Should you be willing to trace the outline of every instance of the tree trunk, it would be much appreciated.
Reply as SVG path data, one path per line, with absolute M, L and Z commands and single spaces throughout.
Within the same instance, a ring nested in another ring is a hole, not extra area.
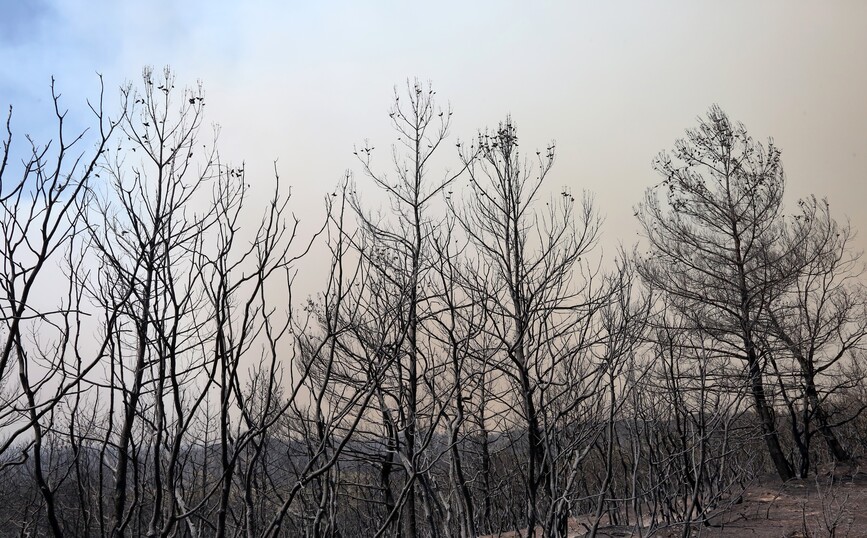
M 749 370 L 751 391 L 760 421 L 762 433 L 766 443 L 770 457 L 781 479 L 787 481 L 794 478 L 794 472 L 781 447 L 773 413 L 768 404 L 765 395 L 763 379 L 758 360 L 755 354 L 755 350 L 750 346 L 748 352 Z

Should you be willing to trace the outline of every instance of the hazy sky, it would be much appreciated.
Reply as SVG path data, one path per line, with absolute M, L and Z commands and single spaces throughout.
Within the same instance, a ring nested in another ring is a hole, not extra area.
M 857 245 L 867 246 L 867 71 L 867 2 L 797 2 L 791 1 L 659 2 L 377 1 L 361 2 L 110 0 L 0 0 L 0 106 L 16 105 L 14 129 L 38 134 L 46 119 L 50 75 L 55 75 L 67 106 L 82 111 L 85 97 L 97 95 L 97 71 L 104 75 L 112 100 L 120 83 L 139 78 L 142 65 L 173 66 L 182 85 L 202 80 L 206 88 L 208 120 L 221 124 L 220 148 L 224 158 L 246 161 L 248 176 L 268 175 L 276 158 L 283 178 L 292 183 L 300 216 L 321 219 L 321 198 L 348 169 L 358 170 L 351 148 L 366 138 L 385 148 L 392 141 L 387 114 L 393 86 L 415 76 L 432 81 L 440 97 L 454 108 L 453 134 L 464 139 L 512 114 L 525 149 L 544 148 L 552 138 L 557 141 L 558 159 L 549 181 L 551 192 L 566 186 L 593 191 L 605 219 L 605 250 L 634 242 L 637 227 L 632 210 L 646 188 L 658 181 L 650 165 L 657 152 L 667 148 L 715 102 L 759 139 L 772 136 L 782 149 L 789 187 L 789 203 L 809 193 L 828 197 L 837 218 L 849 217 L 862 234 Z

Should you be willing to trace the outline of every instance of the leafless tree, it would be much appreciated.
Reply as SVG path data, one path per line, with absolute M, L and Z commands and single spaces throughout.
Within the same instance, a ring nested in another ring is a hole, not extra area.
M 798 202 L 800 213 L 794 215 L 787 230 L 784 247 L 790 256 L 788 264 L 798 270 L 779 290 L 767 313 L 769 346 L 774 349 L 772 365 L 779 381 L 781 394 L 789 411 L 792 434 L 800 455 L 799 475 L 805 478 L 810 468 L 810 440 L 814 433 L 812 422 L 825 442 L 833 462 L 843 462 L 851 457 L 834 431 L 834 422 L 827 408 L 837 393 L 847 388 L 853 380 L 844 378 L 844 367 L 853 354 L 862 351 L 867 331 L 867 304 L 860 278 L 863 270 L 860 261 L 860 254 L 852 250 L 851 243 L 854 233 L 848 223 L 840 225 L 832 218 L 827 201 L 809 198 Z
M 670 308 L 676 309 L 689 329 L 703 336 L 703 345 L 743 363 L 743 379 L 750 389 L 755 410 L 770 458 L 780 477 L 786 480 L 794 477 L 794 471 L 780 441 L 773 400 L 769 398 L 766 376 L 767 349 L 762 346 L 761 320 L 766 316 L 775 291 L 795 268 L 786 268 L 786 253 L 777 251 L 770 255 L 770 246 L 783 240 L 782 209 L 784 178 L 779 150 L 770 142 L 766 148 L 753 140 L 742 125 L 732 122 L 720 108 L 712 107 L 696 128 L 688 130 L 686 138 L 677 142 L 673 154 L 662 153 L 654 164 L 664 181 L 648 191 L 637 212 L 649 249 L 639 264 L 639 272 L 648 284 L 668 295 Z
M 600 223 L 588 196 L 578 202 L 567 189 L 538 209 L 540 190 L 554 162 L 554 145 L 536 154 L 538 161 L 535 167 L 519 152 L 517 133 L 509 118 L 492 134 L 482 134 L 478 140 L 478 160 L 466 159 L 472 192 L 456 211 L 457 219 L 473 247 L 471 260 L 466 264 L 462 281 L 468 295 L 487 310 L 485 330 L 494 349 L 489 365 L 508 381 L 498 388 L 500 404 L 509 407 L 511 420 L 521 437 L 510 441 L 527 447 L 520 474 L 525 502 L 523 523 L 531 537 L 540 523 L 546 536 L 564 536 L 570 506 L 570 490 L 592 439 L 600 434 L 595 413 L 600 409 L 604 364 L 593 361 L 593 351 L 604 339 L 597 315 L 610 299 L 610 288 L 591 263 L 581 260 L 595 244 Z
M 74 238 L 82 229 L 82 202 L 97 171 L 97 165 L 116 125 L 102 110 L 102 91 L 98 102 L 89 105 L 96 127 L 70 136 L 65 112 L 52 78 L 51 93 L 57 131 L 55 139 L 43 145 L 27 136 L 28 150 L 19 153 L 13 145 L 12 107 L 7 118 L 0 173 L 0 310 L 2 321 L 0 344 L 0 426 L 4 430 L 0 443 L 1 465 L 21 463 L 32 457 L 32 472 L 45 506 L 45 517 L 54 536 L 63 535 L 54 500 L 57 483 L 52 483 L 50 467 L 43 459 L 47 438 L 54 427 L 55 409 L 76 387 L 84 372 L 93 367 L 93 363 L 77 364 L 68 344 L 74 339 L 79 298 L 70 287 L 57 304 L 40 296 L 40 290 L 59 275 L 63 260 L 74 257 Z
M 413 538 L 419 534 L 417 522 L 421 517 L 417 499 L 421 499 L 426 521 L 432 526 L 442 508 L 430 482 L 428 471 L 441 457 L 444 451 L 440 449 L 428 454 L 446 412 L 446 400 L 434 394 L 438 388 L 433 384 L 438 357 L 437 344 L 426 337 L 424 327 L 430 315 L 429 296 L 432 276 L 438 264 L 431 238 L 438 222 L 430 213 L 430 206 L 447 191 L 466 166 L 434 176 L 432 159 L 447 138 L 452 111 L 437 106 L 434 89 L 416 80 L 407 84 L 406 95 L 395 90 L 394 105 L 389 114 L 397 136 L 397 143 L 392 152 L 393 174 L 383 174 L 375 171 L 372 157 L 375 148 L 369 144 L 355 151 L 366 174 L 389 199 L 391 214 L 378 215 L 366 210 L 358 197 L 352 198 L 362 233 L 356 244 L 363 263 L 369 264 L 373 287 L 369 288 L 368 310 L 378 321 L 368 320 L 370 343 L 360 344 L 368 349 L 365 355 L 389 355 L 390 372 L 377 392 L 383 436 L 390 439 L 385 458 L 381 463 L 382 483 L 390 513 L 377 533 L 381 535 L 400 514 L 405 537 Z M 400 465 L 404 472 L 403 484 L 395 496 L 391 491 L 390 476 L 395 465 Z
M 170 458 L 175 458 L 185 429 L 187 405 L 198 406 L 203 398 L 189 398 L 185 394 L 204 365 L 194 354 L 202 351 L 200 335 L 206 324 L 199 313 L 205 307 L 201 293 L 201 271 L 196 270 L 193 252 L 200 251 L 206 232 L 216 223 L 217 209 L 205 210 L 195 217 L 186 209 L 214 176 L 217 164 L 212 148 L 201 162 L 196 157 L 204 100 L 200 88 L 185 91 L 179 104 L 172 74 L 167 70 L 159 77 L 146 67 L 141 91 L 128 84 L 122 91 L 123 116 L 119 125 L 123 136 L 116 150 L 107 154 L 100 169 L 106 187 L 95 191 L 86 218 L 90 252 L 99 269 L 84 283 L 98 308 L 104 312 L 102 335 L 107 344 L 102 356 L 109 364 L 105 390 L 100 390 L 101 381 L 95 380 L 96 397 L 108 403 L 100 455 L 101 467 L 113 470 L 108 518 L 99 518 L 104 535 L 122 536 L 129 525 L 148 517 L 148 534 L 156 535 L 163 527 L 163 496 L 165 478 L 172 478 L 177 463 L 171 460 L 163 477 L 164 448 L 173 447 Z M 142 496 L 153 495 L 151 514 L 145 517 Z M 146 475 L 153 483 L 142 483 L 143 458 L 148 458 Z
M 297 243 L 298 222 L 288 211 L 289 196 L 277 177 L 274 190 L 257 225 L 245 226 L 249 185 L 243 168 L 222 164 L 212 144 L 200 145 L 204 98 L 201 88 L 177 92 L 169 69 L 160 78 L 145 68 L 141 91 L 125 86 L 121 146 L 101 164 L 107 188 L 94 192 L 86 217 L 89 261 L 97 267 L 79 283 L 103 315 L 100 330 L 106 343 L 96 354 L 106 367 L 80 388 L 91 393 L 91 403 L 79 402 L 78 415 L 91 406 L 95 421 L 71 429 L 71 441 L 99 454 L 93 506 L 99 515 L 88 533 L 121 536 L 133 530 L 151 536 L 168 536 L 178 532 L 222 536 L 243 530 L 252 535 L 277 534 L 295 495 L 320 467 L 313 463 L 292 482 L 266 485 L 259 481 L 271 446 L 289 441 L 279 430 L 292 405 L 303 395 L 310 365 L 297 359 L 300 319 L 293 315 L 291 294 L 295 263 L 309 251 L 310 241 Z M 278 507 L 255 504 L 266 493 L 282 499 Z
M 470 537 L 514 531 L 526 536 L 565 537 L 581 524 L 591 537 L 613 527 L 651 534 L 667 527 L 685 537 L 708 526 L 740 499 L 748 483 L 771 462 L 783 479 L 804 476 L 824 460 L 811 442 L 820 435 L 834 464 L 855 460 L 864 447 L 864 349 L 867 321 L 860 254 L 852 249 L 853 229 L 833 219 L 826 201 L 806 198 L 789 217 L 782 213 L 784 179 L 778 149 L 757 143 L 717 107 L 655 164 L 663 182 L 648 191 L 637 211 L 647 252 L 618 252 L 610 264 L 595 253 L 601 222 L 589 194 L 576 196 L 567 188 L 546 199 L 556 149 L 522 152 L 512 119 L 458 147 L 454 169 L 441 168 L 452 112 L 439 108 L 431 86 L 410 81 L 389 112 L 398 141 L 391 153 L 393 171 L 381 174 L 373 145 L 355 149 L 366 179 L 384 196 L 386 207 L 378 212 L 349 173 L 325 199 L 325 222 L 306 239 L 290 206 L 291 193 L 275 168 L 271 184 L 223 161 L 205 127 L 203 88 L 175 90 L 173 73 L 145 68 L 140 85 L 124 85 L 116 121 L 92 105 L 99 131 L 67 140 L 58 94 L 53 93 L 59 136 L 45 148 L 31 141 L 17 177 L 10 119 L 0 169 L 0 429 L 0 523 L 22 535 L 153 536 L 393 536 Z M 295 274 L 321 248 L 323 287 L 297 302 Z M 39 292 L 62 273 L 65 287 L 53 304 Z M 268 190 L 258 206 L 256 190 Z

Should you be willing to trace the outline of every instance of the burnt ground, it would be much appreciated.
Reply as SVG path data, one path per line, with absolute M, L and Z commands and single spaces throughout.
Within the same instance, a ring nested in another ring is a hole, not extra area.
M 832 470 L 827 469 L 806 480 L 795 480 L 785 483 L 770 475 L 759 477 L 744 493 L 742 500 L 723 513 L 711 519 L 708 525 L 695 525 L 688 536 L 754 538 L 809 538 L 830 537 L 867 538 L 867 464 L 838 466 Z M 683 536 L 683 526 L 639 533 L 633 528 L 602 526 L 596 534 L 600 537 L 620 537 L 649 536 L 669 538 Z M 570 521 L 570 537 L 587 537 L 586 517 Z M 512 538 L 515 533 L 504 533 L 499 536 Z
M 867 537 L 867 468 L 862 465 L 840 466 L 833 470 L 827 470 L 812 478 L 781 483 L 776 477 L 757 481 L 744 495 L 744 500 L 711 522 L 714 526 L 706 527 L 696 534 L 702 536 L 774 538 L 839 537 Z

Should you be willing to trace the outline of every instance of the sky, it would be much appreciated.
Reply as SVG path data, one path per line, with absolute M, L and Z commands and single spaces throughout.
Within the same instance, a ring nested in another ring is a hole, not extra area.
M 221 125 L 219 146 L 224 160 L 244 161 L 248 178 L 268 184 L 276 159 L 282 178 L 292 185 L 296 214 L 309 222 L 322 220 L 323 198 L 349 170 L 361 173 L 352 148 L 366 139 L 386 147 L 395 140 L 387 116 L 395 87 L 414 77 L 431 81 L 442 103 L 453 107 L 453 139 L 469 140 L 480 128 L 493 127 L 510 113 L 525 149 L 543 148 L 556 140 L 558 158 L 549 178 L 549 190 L 591 191 L 604 218 L 603 246 L 609 252 L 636 242 L 638 226 L 632 211 L 648 187 L 660 181 L 650 166 L 654 157 L 673 144 L 713 104 L 718 104 L 760 141 L 772 137 L 782 151 L 788 182 L 787 208 L 809 193 L 828 198 L 834 215 L 861 231 L 856 247 L 867 247 L 867 28 L 867 2 L 740 1 L 533 1 L 490 0 L 419 2 L 395 1 L 136 0 L 0 0 L 0 108 L 14 105 L 13 130 L 44 133 L 50 124 L 50 78 L 54 75 L 73 122 L 85 120 L 85 99 L 98 96 L 98 72 L 105 78 L 107 100 L 117 99 L 117 86 L 139 78 L 144 65 L 173 67 L 180 85 L 205 84 L 208 121 Z M 378 199 L 359 175 L 359 189 L 376 205 Z

